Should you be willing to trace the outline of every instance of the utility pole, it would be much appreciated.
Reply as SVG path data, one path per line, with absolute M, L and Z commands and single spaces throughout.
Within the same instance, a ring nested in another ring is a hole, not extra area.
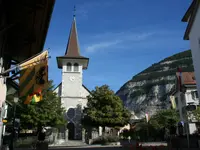
M 181 121 L 185 122 L 184 123 L 185 129 L 186 129 L 187 141 L 188 148 L 190 148 L 189 132 L 189 126 L 188 128 L 189 124 L 187 120 L 189 119 L 184 119 L 188 117 L 186 116 L 183 117 L 182 105 L 183 104 L 179 105 L 179 112 Z M 179 72 L 178 81 L 179 85 L 178 87 L 179 91 L 178 95 L 179 103 L 182 103 L 182 101 L 181 97 L 182 99 L 181 95 L 185 93 L 183 91 L 182 76 L 182 69 L 180 68 L 178 68 L 178 74 Z M 186 112 L 186 110 L 184 107 L 184 112 Z

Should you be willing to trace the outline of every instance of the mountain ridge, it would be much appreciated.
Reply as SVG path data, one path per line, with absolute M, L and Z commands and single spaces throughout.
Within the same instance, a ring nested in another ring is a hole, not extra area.
M 181 67 L 184 72 L 192 72 L 194 71 L 191 52 L 190 50 L 186 50 L 186 51 L 181 52 L 168 57 L 158 62 L 153 64 L 149 67 L 132 77 L 132 79 L 126 82 L 116 93 L 122 100 L 125 106 L 126 107 L 135 114 L 136 118 L 140 118 L 144 116 L 146 112 L 147 113 L 153 114 L 159 109 L 163 109 L 169 107 L 169 102 L 166 102 L 167 97 L 174 86 L 176 77 L 175 76 L 177 69 L 177 67 Z M 153 106 L 155 105 L 160 105 L 158 106 Z

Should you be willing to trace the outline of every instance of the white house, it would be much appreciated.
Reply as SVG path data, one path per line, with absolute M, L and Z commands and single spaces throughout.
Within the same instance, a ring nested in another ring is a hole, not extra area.
M 83 70 L 86 70 L 88 66 L 89 60 L 89 58 L 87 58 L 81 55 L 79 47 L 77 30 L 75 17 L 74 17 L 69 37 L 67 46 L 66 51 L 64 56 L 57 57 L 57 60 L 58 68 L 62 69 L 62 82 L 56 87 L 55 91 L 59 97 L 61 97 L 62 106 L 66 109 L 66 111 L 65 118 L 68 122 L 67 126 L 63 128 L 62 132 L 63 132 L 65 139 L 74 140 L 81 140 L 82 138 L 82 127 L 81 123 L 82 111 L 85 106 L 86 106 L 87 102 L 87 97 L 90 93 L 90 92 L 83 84 Z M 68 128 L 68 132 L 66 132 L 67 130 Z
M 182 19 L 183 22 L 187 22 L 188 24 L 185 32 L 184 39 L 185 40 L 190 40 L 190 45 L 192 52 L 193 61 L 195 73 L 197 84 L 198 94 L 200 95 L 200 59 L 200 0 L 193 0 L 190 6 L 186 12 Z
M 180 92 L 179 88 L 178 77 L 179 76 L 177 72 L 176 88 L 172 93 L 170 97 L 171 103 L 172 103 L 172 107 L 178 111 L 180 116 L 180 120 L 183 121 L 186 126 L 188 121 L 189 125 L 189 133 L 192 134 L 197 130 L 197 124 L 195 120 L 188 117 L 189 112 L 192 112 L 190 111 L 186 111 L 190 108 L 194 108 L 193 109 L 197 106 L 199 106 L 199 101 L 195 78 L 193 72 L 183 72 L 182 75 L 182 87 Z M 186 133 L 186 127 L 184 133 Z

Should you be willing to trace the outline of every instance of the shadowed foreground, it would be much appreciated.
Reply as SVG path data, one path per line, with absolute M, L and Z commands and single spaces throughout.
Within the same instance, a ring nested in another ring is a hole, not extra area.
M 83 147 L 52 147 L 48 149 L 51 150 L 176 150 L 178 149 L 174 148 L 171 149 L 167 147 L 142 147 L 136 148 L 132 146 L 124 146 L 126 147 L 118 146 L 85 146 Z M 180 150 L 190 150 L 187 148 L 183 148 Z M 192 150 L 199 150 L 199 148 L 192 148 Z M 24 149 L 15 149 L 18 150 L 26 150 Z M 32 150 L 30 149 L 25 149 L 28 150 Z

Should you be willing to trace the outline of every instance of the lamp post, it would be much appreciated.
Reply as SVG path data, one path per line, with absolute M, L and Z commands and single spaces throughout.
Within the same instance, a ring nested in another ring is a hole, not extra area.
M 18 103 L 18 99 L 19 101 L 18 97 L 14 97 L 14 102 L 13 106 L 14 104 L 13 109 L 13 122 L 12 131 L 12 135 L 11 139 L 10 148 L 8 149 L 13 150 L 14 149 L 14 145 L 13 147 L 14 142 L 15 130 L 15 125 L 16 111 L 16 103 Z

